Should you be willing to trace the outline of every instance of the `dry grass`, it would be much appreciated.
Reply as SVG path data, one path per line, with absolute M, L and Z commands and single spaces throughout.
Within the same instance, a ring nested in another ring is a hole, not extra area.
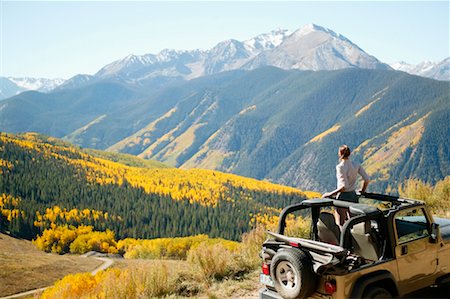
M 255 299 L 259 298 L 258 290 L 262 287 L 259 282 L 259 270 L 256 270 L 243 277 L 239 280 L 227 280 L 220 282 L 216 282 L 209 288 L 205 294 L 202 294 L 195 298 L 223 298 L 246 299 Z
M 197 298 L 202 299 L 223 298 L 248 299 L 259 298 L 258 292 L 261 287 L 259 280 L 259 269 L 251 272 L 237 279 L 227 279 L 220 281 L 215 281 L 208 286 L 203 282 L 198 280 L 198 277 L 192 276 L 192 265 L 185 261 L 163 260 L 124 259 L 115 260 L 114 267 L 122 269 L 134 269 L 138 268 L 144 271 L 162 263 L 167 266 L 169 271 L 168 276 L 177 277 L 183 281 L 179 281 L 177 293 L 164 297 L 174 299 Z
M 338 124 L 335 124 L 334 126 L 319 134 L 311 139 L 307 144 L 315 142 L 319 142 L 325 137 L 330 134 L 335 132 L 339 130 L 342 127 Z
M 0 297 L 51 285 L 57 280 L 71 273 L 90 272 L 103 263 L 95 259 L 87 258 L 71 255 L 62 255 L 48 254 L 37 249 L 27 240 L 16 239 L 4 234 L 0 234 Z

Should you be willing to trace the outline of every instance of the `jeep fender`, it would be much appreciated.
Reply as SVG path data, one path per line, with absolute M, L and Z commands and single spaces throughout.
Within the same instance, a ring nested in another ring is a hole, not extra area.
M 392 293 L 393 296 L 398 296 L 398 289 L 395 280 L 390 272 L 385 270 L 380 270 L 363 276 L 359 278 L 354 284 L 351 294 L 350 298 L 362 298 L 363 293 L 367 287 L 371 285 L 375 285 L 378 283 L 383 281 L 383 285 L 380 286 L 385 288 Z

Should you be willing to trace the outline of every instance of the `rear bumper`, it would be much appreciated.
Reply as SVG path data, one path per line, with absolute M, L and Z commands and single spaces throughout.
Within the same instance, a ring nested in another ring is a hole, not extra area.
M 277 293 L 272 291 L 265 288 L 264 288 L 260 290 L 260 294 L 259 298 L 262 299 L 284 299 Z
M 259 295 L 259 299 L 283 299 L 279 294 L 266 288 L 262 288 L 264 289 L 261 289 Z M 333 297 L 329 296 L 320 294 L 316 292 L 317 293 L 312 294 L 308 299 L 330 299 Z

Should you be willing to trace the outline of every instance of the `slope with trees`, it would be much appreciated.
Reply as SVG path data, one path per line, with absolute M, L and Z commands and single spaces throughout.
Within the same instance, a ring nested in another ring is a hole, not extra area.
M 285 187 L 264 182 L 209 170 L 194 170 L 186 171 L 173 168 L 153 168 L 128 166 L 92 156 L 75 147 L 54 138 L 48 138 L 35 134 L 13 135 L 0 134 L 0 170 L 2 174 L 0 182 L 1 206 L 0 228 L 19 236 L 30 238 L 50 227 L 65 225 L 91 225 L 96 230 L 104 231 L 108 229 L 112 230 L 118 238 L 133 237 L 145 238 L 185 236 L 203 233 L 213 237 L 236 239 L 244 232 L 250 229 L 251 215 L 271 213 L 267 206 L 278 207 L 304 199 L 306 195 L 297 189 Z

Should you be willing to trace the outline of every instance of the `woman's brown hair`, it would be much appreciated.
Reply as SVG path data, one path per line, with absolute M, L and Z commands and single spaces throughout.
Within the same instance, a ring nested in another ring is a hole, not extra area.
M 344 159 L 345 157 L 345 159 L 349 157 L 351 153 L 350 148 L 346 145 L 342 145 L 339 149 L 339 153 L 338 151 L 339 157 L 340 159 Z

